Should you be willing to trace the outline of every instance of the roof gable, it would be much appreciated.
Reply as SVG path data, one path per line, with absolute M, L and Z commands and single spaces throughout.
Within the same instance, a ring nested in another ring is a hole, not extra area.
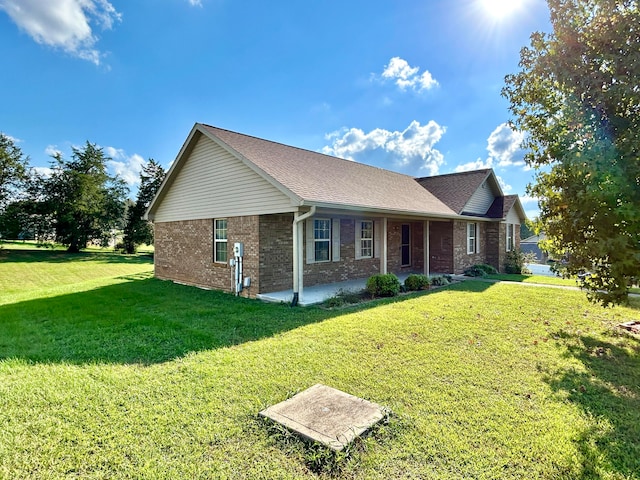
M 485 215 L 495 197 L 503 196 L 493 169 L 478 170 L 418 178 L 417 182 L 436 196 L 454 211 L 459 214 Z M 483 192 L 484 187 L 487 191 Z
M 160 222 L 213 218 L 221 216 L 237 216 L 289 212 L 294 210 L 291 199 L 262 176 L 246 165 L 234 155 L 206 136 L 196 131 L 189 143 L 189 147 L 180 158 L 179 168 L 172 168 L 178 165 L 176 161 L 167 176 L 167 182 L 161 187 L 162 195 L 155 198 L 150 209 L 150 218 Z
M 314 205 L 330 207 L 369 210 L 378 210 L 448 217 L 455 216 L 455 212 L 428 191 L 418 185 L 413 177 L 356 162 L 274 142 L 202 124 L 196 124 L 197 128 L 210 137 L 216 139 L 241 158 L 253 165 L 255 169 L 277 184 L 293 198 L 299 199 L 299 205 Z
M 527 218 L 518 195 L 506 195 L 508 196 L 497 197 L 487 212 L 487 216 L 490 218 L 501 219 L 506 219 L 513 208 L 521 223 Z

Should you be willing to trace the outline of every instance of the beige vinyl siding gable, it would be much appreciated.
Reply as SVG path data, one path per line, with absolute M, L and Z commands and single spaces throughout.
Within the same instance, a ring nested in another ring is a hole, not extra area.
M 514 207 L 512 207 L 509 211 L 507 215 L 505 223 L 518 224 L 522 223 Z
M 290 199 L 283 193 L 233 155 L 210 139 L 204 136 L 200 136 L 189 155 L 184 161 L 171 186 L 157 208 L 154 221 L 158 222 L 277 213 L 293 211 Z
M 491 187 L 486 180 L 476 190 L 468 201 L 463 210 L 466 213 L 485 215 L 495 200 L 495 195 Z

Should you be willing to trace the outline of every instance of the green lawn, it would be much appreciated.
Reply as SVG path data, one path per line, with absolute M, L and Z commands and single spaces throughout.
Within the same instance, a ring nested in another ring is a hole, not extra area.
M 576 278 L 563 278 L 555 276 L 515 274 L 494 274 L 486 276 L 485 278 L 493 280 L 538 284 L 567 286 L 576 287 L 578 286 Z
M 640 475 L 640 340 L 614 327 L 619 322 L 640 319 L 640 302 L 605 310 L 587 303 L 582 292 L 470 281 L 426 293 L 340 310 L 307 309 L 262 303 L 152 279 L 149 259 L 93 253 L 70 256 L 55 252 L 9 251 L 0 256 L 0 479 L 29 478 L 330 478 L 571 478 L 639 479 Z M 258 411 L 318 382 L 384 404 L 393 412 L 388 423 L 357 444 L 346 456 L 333 456 L 270 427 L 257 417 Z

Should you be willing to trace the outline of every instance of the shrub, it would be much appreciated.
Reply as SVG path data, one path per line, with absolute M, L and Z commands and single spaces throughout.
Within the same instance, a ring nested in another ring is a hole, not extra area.
M 518 274 L 529 273 L 525 266 L 526 263 L 532 263 L 535 259 L 535 254 L 531 253 L 525 253 L 519 249 L 515 249 L 507 252 L 505 263 L 505 273 L 510 274 Z
M 431 284 L 435 286 L 445 286 L 450 284 L 451 282 L 451 277 L 446 275 L 441 275 L 443 276 L 439 276 L 433 277 L 431 279 Z
M 366 289 L 373 297 L 389 297 L 398 295 L 400 291 L 401 285 L 399 279 L 393 274 L 377 274 L 372 276 L 367 280 Z
M 335 296 L 326 299 L 324 303 L 326 307 L 331 308 L 339 307 L 347 305 L 356 304 L 362 301 L 366 298 L 367 294 L 364 290 L 360 291 L 356 291 L 344 290 L 340 289 Z
M 487 264 L 477 264 L 470 267 L 464 271 L 464 275 L 474 277 L 485 277 L 486 275 L 497 274 L 497 270 L 492 266 Z
M 477 265 L 474 265 L 468 268 L 463 272 L 465 276 L 476 277 L 486 277 L 487 273 Z
M 407 291 L 416 291 L 426 289 L 430 286 L 430 281 L 429 277 L 423 274 L 411 274 L 405 279 L 404 286 Z

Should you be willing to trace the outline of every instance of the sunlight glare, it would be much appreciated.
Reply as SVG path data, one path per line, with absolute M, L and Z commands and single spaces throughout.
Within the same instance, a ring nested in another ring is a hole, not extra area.
M 479 0 L 480 3 L 486 14 L 495 20 L 500 20 L 508 17 L 521 7 L 522 0 Z

